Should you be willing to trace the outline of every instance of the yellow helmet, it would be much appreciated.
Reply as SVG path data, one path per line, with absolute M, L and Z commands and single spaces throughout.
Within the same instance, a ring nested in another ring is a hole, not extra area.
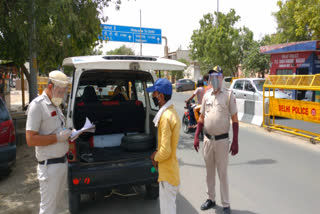
M 214 71 L 219 73 L 223 73 L 223 71 L 221 67 L 221 66 L 218 65 L 214 67 L 213 70 Z

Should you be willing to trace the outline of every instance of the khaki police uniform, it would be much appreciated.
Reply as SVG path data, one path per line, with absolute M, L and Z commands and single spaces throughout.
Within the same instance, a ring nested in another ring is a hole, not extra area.
M 46 146 L 36 146 L 35 151 L 38 162 L 45 161 L 45 164 L 38 164 L 37 171 L 38 178 L 40 185 L 40 193 L 41 197 L 40 208 L 40 214 L 51 214 L 57 213 L 56 207 L 66 209 L 67 199 L 65 191 L 67 183 L 67 162 L 63 163 L 47 164 L 46 160 L 54 158 L 59 158 L 65 156 L 69 147 L 67 140 L 66 142 L 59 142 Z M 27 116 L 26 131 L 36 131 L 40 135 L 49 135 L 59 133 L 65 126 L 65 118 L 60 108 L 53 105 L 45 91 L 41 95 L 34 99 L 30 104 L 27 111 Z
M 229 138 L 225 135 L 229 132 L 230 124 L 230 119 L 237 111 L 236 101 L 231 91 L 222 88 L 217 94 L 213 94 L 213 89 L 208 90 L 203 99 L 201 110 L 201 112 L 204 116 L 204 140 L 203 153 L 206 165 L 207 176 L 206 180 L 207 182 L 207 193 L 210 200 L 215 201 L 216 194 L 215 193 L 215 182 L 216 168 L 218 173 L 220 184 L 221 198 L 223 207 L 227 207 L 230 206 L 229 198 L 228 181 L 227 171 L 229 147 Z M 214 139 L 219 138 L 221 139 Z

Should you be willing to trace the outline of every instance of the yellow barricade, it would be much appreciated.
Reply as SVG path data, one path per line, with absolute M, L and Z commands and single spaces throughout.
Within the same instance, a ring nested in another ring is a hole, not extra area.
M 291 119 L 307 121 L 307 122 L 320 123 L 320 103 L 319 103 L 304 101 L 295 100 L 281 99 L 270 98 L 269 105 L 269 109 L 270 115 L 289 118 Z
M 269 129 L 274 129 L 294 134 L 305 137 L 310 139 L 313 144 L 317 141 L 320 141 L 320 134 L 314 133 L 308 131 L 290 127 L 275 124 L 275 118 L 276 116 L 288 118 L 296 120 L 300 120 L 308 122 L 316 123 L 320 123 L 320 103 L 307 101 L 284 99 L 275 99 L 275 89 L 296 90 L 305 90 L 316 91 L 316 95 L 320 89 L 320 75 L 319 74 L 315 75 L 269 75 L 266 80 L 263 87 L 263 101 L 264 105 L 263 110 L 263 126 Z M 268 98 L 269 102 L 269 111 L 268 114 L 265 110 L 266 99 Z M 269 92 L 270 96 L 265 96 L 266 89 Z
M 42 77 L 38 76 L 37 79 L 37 86 L 39 94 L 40 95 L 41 95 L 43 91 L 46 87 L 48 82 L 48 77 Z M 68 92 L 70 95 L 71 91 L 71 82 L 68 87 Z

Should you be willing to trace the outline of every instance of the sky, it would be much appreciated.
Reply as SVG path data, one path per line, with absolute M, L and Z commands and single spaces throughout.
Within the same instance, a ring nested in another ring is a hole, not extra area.
M 162 36 L 166 36 L 168 40 L 169 53 L 175 51 L 179 48 L 183 50 L 189 49 L 191 38 L 193 31 L 200 28 L 199 22 L 205 14 L 212 13 L 217 10 L 217 0 L 199 0 L 195 1 L 187 0 L 122 0 L 120 10 L 116 10 L 114 4 L 112 4 L 104 10 L 104 15 L 108 16 L 108 21 L 104 24 L 140 27 L 140 9 L 141 11 L 141 26 L 147 28 L 154 28 L 162 30 Z M 276 4 L 278 0 L 219 0 L 219 12 L 228 13 L 232 7 L 240 17 L 236 27 L 247 26 L 254 34 L 254 39 L 259 40 L 265 35 L 275 33 L 277 25 L 272 13 L 280 10 Z M 140 43 L 107 42 L 103 42 L 103 46 L 102 50 L 104 55 L 108 51 L 124 45 L 133 49 L 138 56 L 140 53 Z M 142 49 L 142 55 L 157 56 L 163 57 L 164 53 L 164 39 L 161 45 L 153 44 L 143 44 Z

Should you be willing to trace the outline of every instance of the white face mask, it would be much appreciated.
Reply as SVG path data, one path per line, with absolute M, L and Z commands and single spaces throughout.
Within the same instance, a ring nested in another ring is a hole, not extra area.
M 57 97 L 53 97 L 51 100 L 51 101 L 53 104 L 54 105 L 58 107 L 59 105 L 60 107 L 61 102 L 62 104 L 63 98 Z

